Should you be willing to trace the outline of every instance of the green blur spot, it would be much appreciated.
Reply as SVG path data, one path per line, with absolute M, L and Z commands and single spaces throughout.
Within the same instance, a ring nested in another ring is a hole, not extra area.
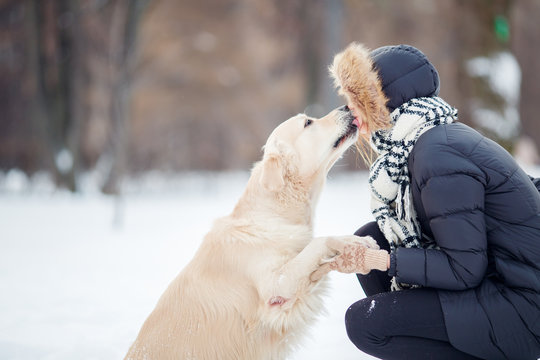
M 508 20 L 503 15 L 499 15 L 495 17 L 494 22 L 494 28 L 495 34 L 498 39 L 503 42 L 507 42 L 509 39 L 510 33 Z

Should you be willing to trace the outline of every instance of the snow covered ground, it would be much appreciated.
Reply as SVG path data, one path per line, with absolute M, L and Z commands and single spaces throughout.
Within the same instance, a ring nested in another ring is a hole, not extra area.
M 45 181 L 38 179 L 29 184 L 19 173 L 0 175 L 0 360 L 121 359 L 134 339 L 141 325 L 168 284 L 191 258 L 214 219 L 231 211 L 247 180 L 248 173 L 198 174 L 170 177 L 161 175 L 149 176 L 141 183 L 130 182 L 124 201 L 117 203 L 114 198 L 101 195 L 90 187 L 77 196 L 55 190 Z M 327 298 L 328 315 L 321 317 L 303 347 L 291 358 L 297 360 L 310 359 L 374 359 L 359 352 L 349 341 L 345 332 L 343 317 L 348 305 L 365 296 L 353 275 L 331 274 L 332 289 Z M 370 219 L 366 172 L 352 174 L 338 174 L 331 177 L 320 201 L 316 219 L 316 235 L 349 234 Z

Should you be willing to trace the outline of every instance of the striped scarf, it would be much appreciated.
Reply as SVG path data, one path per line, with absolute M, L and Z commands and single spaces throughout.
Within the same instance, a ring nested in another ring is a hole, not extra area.
M 457 110 L 438 97 L 425 97 L 413 99 L 391 112 L 393 127 L 373 132 L 371 138 L 371 144 L 379 155 L 370 168 L 369 184 L 371 192 L 371 209 L 380 229 L 390 244 L 392 251 L 398 246 L 409 248 L 424 248 L 435 247 L 433 242 L 422 238 L 420 227 L 412 201 L 409 173 L 407 164 L 409 155 L 419 137 L 428 130 L 438 125 L 451 123 L 457 119 Z M 399 284 L 393 279 L 393 289 L 401 289 L 405 284 Z

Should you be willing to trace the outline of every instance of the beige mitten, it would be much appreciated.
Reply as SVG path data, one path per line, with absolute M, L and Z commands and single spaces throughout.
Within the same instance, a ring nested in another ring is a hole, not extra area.
M 329 247 L 337 251 L 337 255 L 320 266 L 311 276 L 311 281 L 316 281 L 331 270 L 335 270 L 342 273 L 355 273 L 366 274 L 374 269 L 384 271 L 388 269 L 387 265 L 388 261 L 388 252 L 384 250 L 378 250 L 378 246 L 374 247 L 370 242 L 366 242 L 366 238 L 358 238 L 358 240 L 348 241 L 344 241 L 338 238 L 330 238 L 327 243 Z

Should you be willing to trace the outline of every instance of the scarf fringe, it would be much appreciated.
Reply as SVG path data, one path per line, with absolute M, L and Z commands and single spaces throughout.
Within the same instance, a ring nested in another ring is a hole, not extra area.
M 415 98 L 396 109 L 391 115 L 393 123 L 393 128 L 373 132 L 370 145 L 380 154 L 371 167 L 369 182 L 372 195 L 371 202 L 372 212 L 381 230 L 390 244 L 392 251 L 398 246 L 410 248 L 426 248 L 433 247 L 433 243 L 422 240 L 421 231 L 414 206 L 411 192 L 408 165 L 408 157 L 419 137 L 426 131 L 439 125 L 451 123 L 457 119 L 457 110 L 438 97 Z M 399 284 L 395 278 L 392 281 L 392 290 L 412 287 L 406 284 Z

